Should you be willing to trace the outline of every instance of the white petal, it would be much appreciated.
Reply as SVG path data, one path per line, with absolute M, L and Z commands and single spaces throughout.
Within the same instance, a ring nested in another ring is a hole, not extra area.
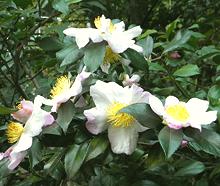
M 28 149 L 32 146 L 32 137 L 25 133 L 23 133 L 20 138 L 18 142 L 15 144 L 13 149 L 11 153 L 16 153 L 27 150 Z
M 150 95 L 149 98 L 149 104 L 151 108 L 154 112 L 160 116 L 162 116 L 164 113 L 164 107 L 162 103 L 156 96 Z
M 209 103 L 208 101 L 199 99 L 197 98 L 191 98 L 186 104 L 187 110 L 189 110 L 191 112 L 204 112 L 208 109 Z
M 165 108 L 166 108 L 171 105 L 175 105 L 179 103 L 179 102 L 178 98 L 177 98 L 173 96 L 168 96 L 165 101 Z
M 65 35 L 75 37 L 78 32 L 78 28 L 68 28 L 63 31 L 63 32 Z
M 16 153 L 15 152 L 10 154 L 10 162 L 8 166 L 8 167 L 10 170 L 14 170 L 20 163 L 24 158 L 26 156 L 27 152 L 25 150 L 24 152 L 20 152 Z
M 100 34 L 100 31 L 96 29 L 90 29 L 90 32 L 89 37 L 91 38 L 92 42 L 97 43 L 104 41 L 103 40 L 103 39 Z
M 90 94 L 93 98 L 95 104 L 98 108 L 99 109 L 103 109 L 105 110 L 108 106 L 114 102 L 118 102 L 123 103 L 127 101 L 128 93 L 127 89 L 125 89 L 114 82 L 105 83 L 105 82 L 98 80 L 95 85 L 91 86 L 90 89 Z
M 132 39 L 140 35 L 142 31 L 141 27 L 139 26 L 135 26 L 137 27 L 134 27 L 124 32 L 130 40 L 131 39 Z
M 190 113 L 190 120 L 189 122 L 191 127 L 200 129 L 201 131 L 201 125 L 206 125 L 210 124 L 217 119 L 217 111 L 210 111 L 206 112 Z
M 143 48 L 141 46 L 134 44 L 128 47 L 140 53 L 144 52 L 143 51 Z
M 116 33 L 117 32 L 123 32 L 125 29 L 125 25 L 123 21 L 120 22 L 115 24 L 114 25 Z
M 130 104 L 135 103 L 148 103 L 149 101 L 149 99 L 150 93 L 145 91 L 140 87 L 134 84 L 133 84 L 130 89 L 132 95 L 131 96 L 132 100 L 131 98 Z
M 106 112 L 105 114 L 104 110 L 99 110 L 96 108 L 91 108 L 93 109 L 86 110 L 84 111 L 84 115 L 86 116 L 88 121 L 86 123 L 86 127 L 89 131 L 90 132 L 93 134 L 98 134 L 105 130 L 107 128 L 106 119 Z
M 136 147 L 138 138 L 138 133 L 135 127 L 126 127 L 128 128 L 118 127 L 118 128 L 110 126 L 108 129 L 108 136 L 111 144 L 111 148 L 114 153 L 119 154 L 124 153 L 128 155 L 129 155 L 133 153 Z

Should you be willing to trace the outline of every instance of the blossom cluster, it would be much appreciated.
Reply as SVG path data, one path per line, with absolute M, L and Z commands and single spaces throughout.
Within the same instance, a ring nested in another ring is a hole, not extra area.
M 149 92 L 145 91 L 139 86 L 140 76 L 135 74 L 130 77 L 126 74 L 122 83 L 122 86 L 114 82 L 104 82 L 98 79 L 96 83 L 90 86 L 90 96 L 92 97 L 95 107 L 83 111 L 87 119 L 85 126 L 92 134 L 96 135 L 106 130 L 108 131 L 108 136 L 111 146 L 112 151 L 117 154 L 124 153 L 128 155 L 132 154 L 136 147 L 138 139 L 138 133 L 146 131 L 148 128 L 141 125 L 135 117 L 127 113 L 118 112 L 123 108 L 136 103 L 144 103 L 149 105 L 153 111 L 160 117 L 163 124 L 171 128 L 176 130 L 187 127 L 190 127 L 202 130 L 202 125 L 208 125 L 217 119 L 217 111 L 207 111 L 210 102 L 196 98 L 191 98 L 188 102 L 184 102 L 173 96 L 168 96 L 163 104 L 161 100 Z M 12 169 L 16 168 L 26 155 L 28 150 L 32 145 L 33 137 L 40 135 L 43 128 L 53 124 L 55 120 L 52 113 L 57 112 L 62 104 L 82 93 L 83 82 L 93 74 L 87 71 L 85 66 L 79 74 L 78 74 L 73 82 L 66 76 L 59 77 L 56 82 L 50 93 L 50 99 L 44 97 L 39 95 L 35 97 L 34 102 L 23 100 L 17 107 L 18 111 L 14 112 L 12 116 L 15 121 L 9 122 L 6 134 L 8 138 L 8 142 L 14 144 L 5 152 L 0 154 L 0 160 L 7 157 L 9 160 L 8 168 Z M 105 67 L 105 61 L 120 60 L 121 56 L 119 54 L 125 51 L 129 48 L 141 53 L 143 49 L 135 43 L 134 39 L 141 34 L 142 30 L 139 25 L 126 31 L 124 21 L 114 24 L 108 19 L 103 16 L 95 19 L 95 24 L 96 28 L 69 28 L 63 31 L 66 35 L 75 37 L 75 41 L 79 48 L 83 48 L 88 44 L 90 40 L 95 43 L 102 42 L 107 42 L 106 53 L 102 68 L 104 72 L 107 71 Z M 51 106 L 50 112 L 44 110 L 43 105 Z

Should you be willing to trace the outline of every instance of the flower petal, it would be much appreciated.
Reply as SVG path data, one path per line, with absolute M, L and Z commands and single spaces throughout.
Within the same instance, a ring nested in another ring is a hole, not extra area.
M 16 153 L 23 151 L 24 151 L 30 148 L 32 144 L 32 137 L 25 133 L 23 133 L 20 138 L 18 142 L 15 144 L 13 149 L 11 153 L 11 154 Z
M 108 137 L 110 141 L 112 151 L 117 154 L 125 153 L 125 154 L 129 155 L 133 153 L 136 147 L 138 138 L 138 133 L 135 127 L 129 127 L 125 128 L 121 127 L 114 127 L 110 126 L 108 129 Z
M 106 121 L 106 112 L 105 114 L 104 110 L 99 110 L 96 108 L 91 108 L 93 109 L 86 110 L 84 111 L 84 115 L 86 116 L 88 121 L 86 123 L 86 127 L 92 134 L 96 134 L 96 135 L 100 133 L 106 129 L 107 128 Z
M 8 166 L 8 167 L 10 170 L 14 170 L 20 163 L 24 158 L 26 156 L 27 152 L 25 151 L 16 153 L 15 152 L 10 154 L 10 162 Z
M 174 105 L 179 103 L 179 102 L 178 98 L 177 98 L 173 96 L 168 96 L 165 101 L 165 108 L 171 105 Z
M 162 103 L 156 96 L 150 95 L 149 98 L 149 104 L 151 108 L 154 112 L 160 116 L 162 116 L 164 113 L 164 107 Z
M 114 82 L 105 83 L 105 82 L 98 80 L 95 85 L 91 86 L 90 89 L 90 94 L 93 98 L 94 102 L 98 109 L 103 109 L 105 110 L 108 106 L 114 102 L 120 102 L 127 101 L 127 97 L 131 95 L 128 95 L 128 89 L 126 89 L 120 86 Z
M 121 22 L 114 24 L 115 30 L 115 32 L 123 32 L 125 29 L 125 24 L 122 20 Z
M 149 99 L 150 93 L 145 91 L 140 87 L 134 84 L 133 84 L 130 89 L 131 93 L 131 99 L 130 104 L 137 103 L 148 103 L 149 101 Z
M 140 26 L 136 26 L 124 32 L 124 34 L 126 34 L 128 39 L 132 39 L 140 35 L 142 31 L 142 30 Z
M 204 112 L 208 109 L 209 103 L 208 101 L 199 99 L 197 98 L 191 98 L 186 104 L 187 110 L 189 110 L 189 112 L 198 112 L 196 113 L 200 112 Z
M 210 124 L 217 119 L 217 111 L 207 111 L 209 112 L 205 112 L 191 113 L 190 117 L 190 121 L 189 122 L 191 127 L 195 128 L 199 128 L 197 129 L 201 130 L 201 125 L 206 125 Z

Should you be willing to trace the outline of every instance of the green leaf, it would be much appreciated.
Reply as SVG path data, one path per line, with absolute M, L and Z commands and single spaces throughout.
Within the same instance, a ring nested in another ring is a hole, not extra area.
M 184 162 L 184 166 L 178 170 L 177 171 L 175 174 L 175 176 L 187 176 L 196 175 L 204 171 L 205 169 L 205 167 L 203 163 L 198 161 L 192 160 L 185 160 Z
M 74 110 L 75 112 L 74 104 L 70 101 L 67 102 L 61 105 L 58 111 L 58 116 L 56 121 L 63 130 L 64 133 L 66 133 L 69 125 L 71 122 L 74 116 Z
M 29 152 L 30 163 L 32 168 L 39 163 L 42 159 L 42 146 L 39 140 L 40 139 L 34 138 L 31 148 Z
M 154 42 L 152 37 L 150 36 L 148 36 L 148 37 L 138 41 L 138 44 L 143 47 L 143 52 L 144 56 L 149 57 L 153 50 L 153 46 Z
M 103 43 L 99 43 L 93 44 L 85 48 L 84 57 L 84 63 L 86 66 L 88 70 L 88 71 L 92 72 L 96 71 L 103 62 L 105 54 L 106 47 L 104 43 L 103 41 Z
M 196 53 L 199 57 L 199 58 L 198 60 L 206 58 L 213 56 L 218 55 L 220 54 L 220 50 L 216 49 L 214 45 L 213 47 L 212 45 L 210 46 L 205 46 L 201 48 L 202 49 L 196 51 Z
M 126 113 L 132 115 L 138 122 L 144 126 L 151 128 L 154 128 L 159 127 L 157 126 L 161 124 L 161 119 L 153 112 L 148 104 L 144 103 L 135 103 L 123 108 L 117 112 L 120 113 Z
M 61 135 L 62 133 L 62 129 L 57 123 L 53 123 L 53 124 L 44 128 L 43 129 L 42 134 L 48 134 L 57 135 Z
M 69 12 L 69 7 L 68 3 L 64 0 L 54 0 L 52 4 L 52 7 L 56 10 L 64 14 L 68 14 Z
M 82 165 L 83 163 L 86 158 L 87 154 L 89 150 L 89 145 L 86 141 L 84 144 L 80 145 L 75 145 L 77 144 L 72 145 L 70 149 L 68 151 L 65 156 L 64 163 L 65 170 L 67 175 L 68 179 L 72 179 L 75 175 Z
M 128 49 L 122 54 L 131 61 L 132 66 L 136 67 L 138 69 L 148 72 L 148 66 L 147 62 L 144 57 L 144 56 L 137 52 L 137 51 L 130 49 Z
M 189 40 L 193 33 L 193 31 L 184 31 L 186 32 L 181 33 L 183 32 L 178 32 L 173 40 L 166 45 L 165 45 L 163 53 L 166 53 L 174 50 L 181 47 Z
M 0 115 L 5 115 L 13 113 L 17 111 L 17 109 L 5 107 L 0 105 Z
M 59 42 L 59 40 L 53 37 L 44 37 L 46 38 L 42 38 L 42 39 L 37 41 L 38 44 L 43 50 L 48 51 L 57 51 L 61 49 L 62 47 L 62 43 Z
M 201 132 L 199 130 L 190 128 L 187 128 L 183 133 L 194 140 L 190 142 L 190 145 L 194 146 L 194 145 L 201 150 L 205 152 L 213 155 L 218 156 L 220 157 L 220 135 L 214 131 L 203 128 Z
M 52 177 L 57 180 L 60 180 L 62 177 L 64 173 L 64 170 L 63 165 L 61 161 L 62 158 L 66 150 L 67 149 L 64 149 L 57 151 L 49 160 L 44 166 L 44 169 L 48 175 L 49 174 Z
M 188 77 L 200 74 L 200 71 L 197 65 L 189 64 L 186 65 L 175 71 L 173 75 L 176 76 L 184 77 Z
M 162 147 L 167 158 L 170 158 L 175 151 L 177 150 L 180 145 L 183 138 L 183 135 L 182 130 L 179 129 L 179 130 L 172 129 L 167 126 L 160 131 L 160 132 L 158 136 L 159 140 L 160 143 Z
M 219 85 L 215 85 L 211 87 L 208 92 L 208 99 L 211 103 L 213 105 L 219 105 L 220 103 L 220 87 Z
M 94 138 L 93 138 L 90 143 L 89 145 L 90 145 L 89 151 L 85 161 L 88 161 L 96 157 L 104 152 L 108 146 L 108 144 L 109 144 L 107 139 L 103 136 L 98 136 Z
M 136 182 L 137 183 L 130 185 L 133 186 L 160 186 L 158 184 L 152 181 L 148 180 L 143 180 Z

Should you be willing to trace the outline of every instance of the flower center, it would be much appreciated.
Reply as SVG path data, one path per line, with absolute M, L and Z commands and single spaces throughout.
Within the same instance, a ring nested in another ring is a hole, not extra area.
M 64 92 L 69 90 L 71 85 L 70 79 L 66 76 L 62 76 L 57 79 L 55 84 L 50 93 L 51 98 L 53 98 L 60 95 L 64 93 Z
M 178 121 L 185 122 L 188 120 L 189 116 L 189 114 L 185 106 L 181 103 L 178 104 L 170 106 L 167 107 L 165 111 L 165 112 L 173 118 Z
M 22 124 L 15 122 L 10 122 L 8 125 L 6 133 L 8 140 L 9 143 L 13 143 L 17 141 L 20 137 L 24 129 Z
M 107 64 L 111 64 L 115 63 L 119 61 L 121 57 L 119 54 L 113 52 L 111 48 L 108 46 L 107 45 L 104 59 L 104 62 L 102 63 Z
M 100 30 L 103 25 L 102 26 L 102 21 L 99 15 L 96 19 L 95 17 L 94 23 L 96 28 Z M 111 20 L 108 28 L 108 29 L 111 34 L 115 29 L 115 27 L 113 23 L 112 22 Z
M 19 110 L 21 110 L 23 108 L 21 103 L 20 103 L 15 107 Z
M 134 117 L 126 113 L 119 113 L 117 112 L 128 105 L 122 103 L 114 102 L 113 104 L 108 107 L 107 112 L 107 121 L 110 123 L 115 127 L 127 127 L 131 126 L 135 119 L 134 118 Z

